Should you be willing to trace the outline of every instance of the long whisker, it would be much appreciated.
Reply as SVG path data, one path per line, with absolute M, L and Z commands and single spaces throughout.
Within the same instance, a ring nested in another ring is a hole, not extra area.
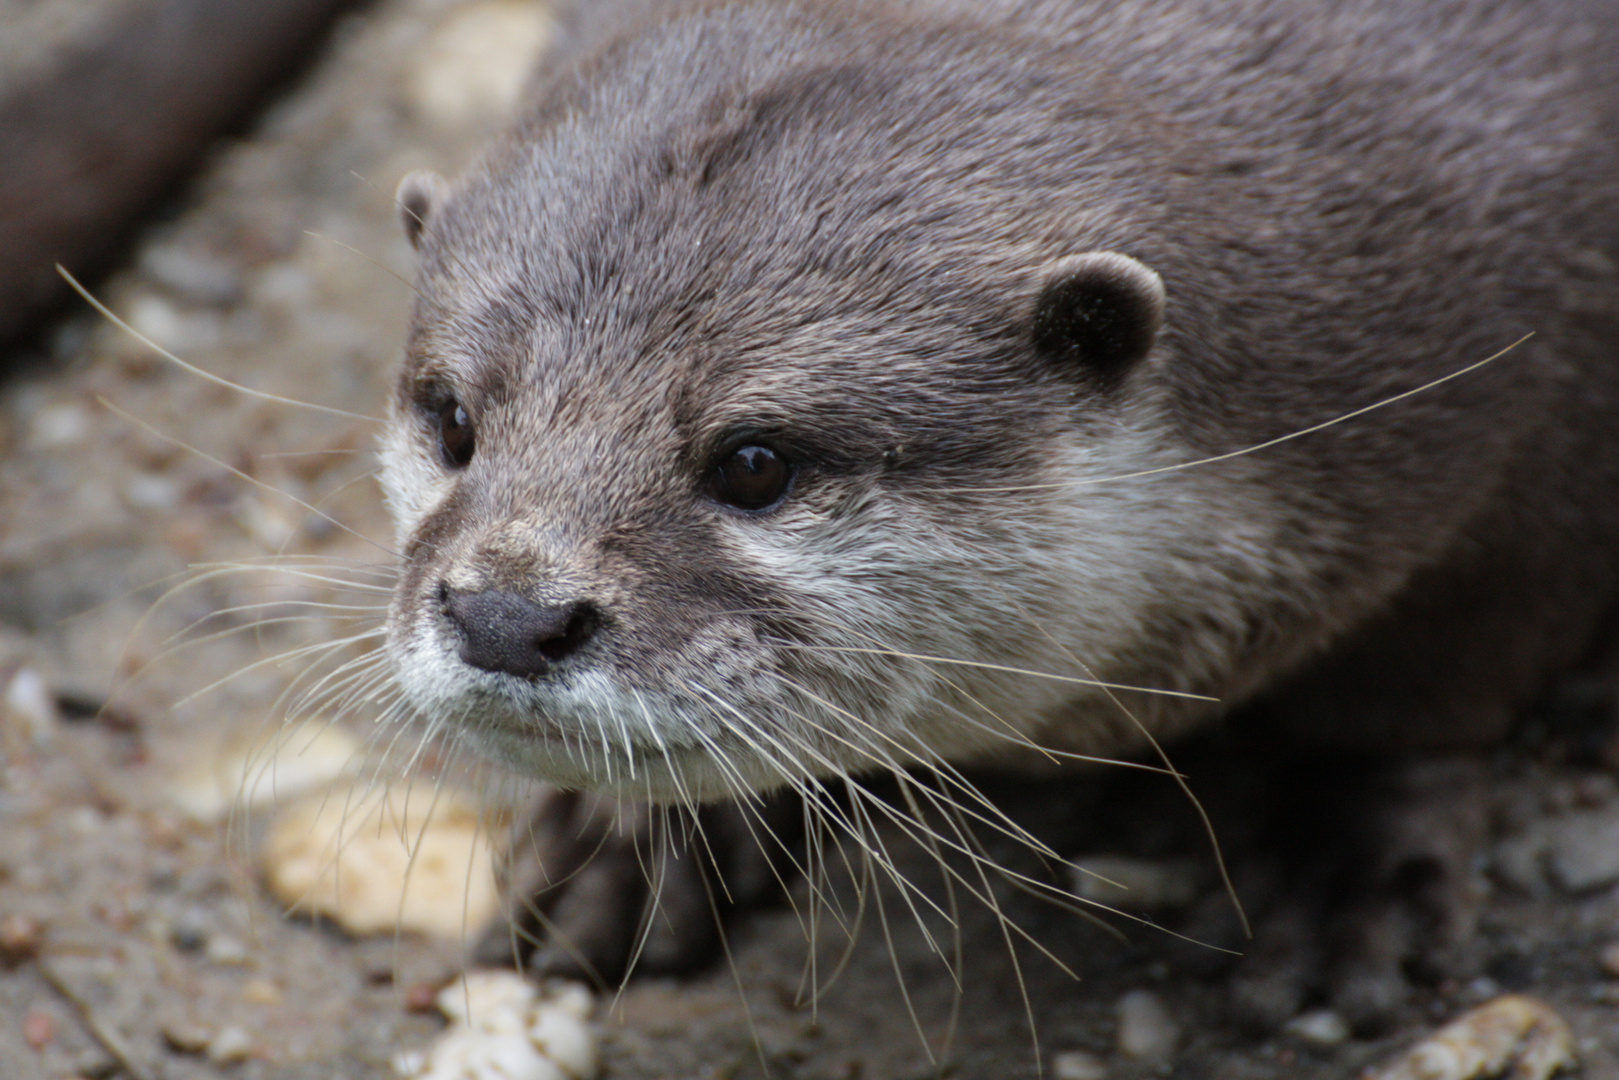
M 1325 430 L 1432 390 L 1444 384 L 1467 375 L 1502 358 L 1535 336 L 1534 332 L 1530 332 L 1491 355 L 1421 385 L 1330 419 L 1248 447 L 1195 460 L 1105 477 L 1037 484 L 996 487 L 972 487 L 950 489 L 958 493 L 1013 493 L 1086 486 L 1130 480 L 1193 469 L 1257 453 L 1287 442 Z
M 310 504 L 206 453 L 166 434 L 153 426 L 113 404 L 99 395 L 96 400 L 110 411 L 135 424 L 159 439 L 182 448 L 248 482 L 260 488 L 292 502 L 316 516 L 385 553 L 396 558 L 403 558 L 399 554 L 334 518 Z
M 779 647 L 812 652 L 822 651 L 849 654 L 865 654 L 937 664 L 993 671 L 1107 690 L 1133 692 L 1165 697 L 1218 703 L 1218 698 L 1196 693 L 1105 682 L 1092 678 L 1074 677 L 982 661 L 976 661 L 906 652 L 899 650 L 842 646 L 818 645 L 781 642 Z
M 56 264 L 55 270 L 74 290 L 104 317 L 117 327 L 161 356 L 189 373 L 212 383 L 261 399 L 371 423 L 386 423 L 383 419 L 355 413 L 333 407 L 310 403 L 261 391 L 232 382 L 187 362 L 161 346 L 134 328 L 94 296 L 68 271 L 60 264 Z

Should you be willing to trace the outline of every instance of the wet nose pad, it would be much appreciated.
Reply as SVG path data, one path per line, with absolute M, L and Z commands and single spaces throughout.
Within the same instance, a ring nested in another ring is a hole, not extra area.
M 595 634 L 601 623 L 599 611 L 588 600 L 554 605 L 539 604 L 511 591 L 492 590 L 475 593 L 446 592 L 443 606 L 445 614 L 461 633 L 460 659 L 481 669 L 527 678 L 548 674 L 579 651 Z

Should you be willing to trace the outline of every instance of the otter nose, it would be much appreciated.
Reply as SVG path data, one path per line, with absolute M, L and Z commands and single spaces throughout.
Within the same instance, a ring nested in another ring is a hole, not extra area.
M 584 601 L 553 605 L 538 604 L 511 591 L 492 590 L 474 593 L 447 593 L 444 603 L 445 614 L 461 633 L 460 659 L 481 669 L 530 678 L 546 674 L 581 649 L 592 637 L 601 621 L 594 605 Z

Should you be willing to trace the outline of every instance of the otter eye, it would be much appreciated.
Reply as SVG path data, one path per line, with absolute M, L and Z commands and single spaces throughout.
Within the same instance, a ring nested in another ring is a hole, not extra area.
M 440 449 L 446 463 L 453 468 L 464 468 L 473 457 L 475 449 L 475 437 L 473 425 L 465 408 L 454 399 L 449 399 L 439 410 L 439 427 Z
M 738 448 L 724 457 L 714 469 L 707 484 L 708 493 L 718 501 L 739 509 L 754 511 L 768 508 L 783 499 L 795 473 L 793 467 L 773 449 L 759 445 L 747 445 Z

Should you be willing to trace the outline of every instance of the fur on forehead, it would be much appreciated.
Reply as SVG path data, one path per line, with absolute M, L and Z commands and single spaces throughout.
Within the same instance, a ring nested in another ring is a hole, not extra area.
M 850 35 L 836 55 L 802 15 L 783 10 L 742 19 L 723 9 L 675 21 L 635 43 L 584 61 L 590 77 L 547 95 L 544 105 L 450 192 L 429 235 L 423 278 L 469 305 L 500 307 L 517 294 L 536 318 L 613 320 L 679 329 L 708 298 L 726 296 L 811 319 L 864 303 L 924 313 L 942 300 L 1013 310 L 1009 295 L 1032 269 L 1076 250 L 1107 248 L 1135 232 L 1130 219 L 1156 201 L 1140 182 L 1129 193 L 1099 189 L 1031 232 L 1022 204 L 1030 191 L 1071 189 L 1088 156 L 1117 155 L 1151 121 L 1099 75 L 1074 86 L 1052 86 L 1048 65 L 1037 80 L 997 50 L 975 53 L 971 43 Z M 1053 138 L 1013 155 L 1031 111 L 1052 111 L 1085 136 Z M 974 77 L 954 81 L 940 67 L 972 66 Z M 650 83 L 663 88 L 655 101 L 637 90 Z M 916 283 L 912 295 L 893 295 L 903 281 Z M 453 251 L 431 240 L 453 236 Z M 1109 234 L 1089 236 L 1104 220 Z

